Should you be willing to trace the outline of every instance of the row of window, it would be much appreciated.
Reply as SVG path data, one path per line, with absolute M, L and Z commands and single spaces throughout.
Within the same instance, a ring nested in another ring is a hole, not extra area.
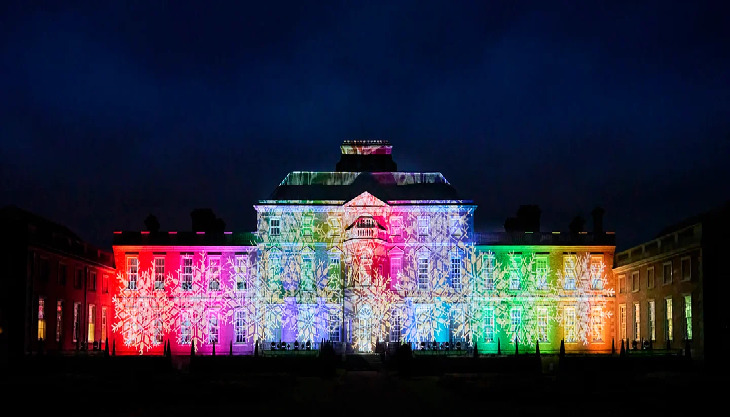
M 563 254 L 563 289 L 568 290 L 575 290 L 577 281 L 577 254 Z M 494 253 L 482 254 L 482 264 L 481 271 L 482 285 L 484 289 L 493 290 L 495 285 L 495 276 L 496 262 Z M 604 267 L 602 255 L 593 255 L 590 259 L 590 289 L 595 290 L 602 290 L 604 283 Z M 521 284 L 523 259 L 521 254 L 510 254 L 508 277 L 510 290 L 520 290 Z M 539 255 L 534 258 L 533 273 L 537 281 L 536 289 L 546 289 L 548 274 L 548 255 Z
M 418 236 L 428 236 L 430 232 L 431 218 L 427 215 L 418 216 L 416 224 Z M 459 236 L 463 234 L 463 218 L 458 216 L 451 216 L 449 219 L 449 231 L 452 236 Z M 403 234 L 403 222 L 401 216 L 394 216 L 389 219 L 390 229 L 390 235 L 399 236 Z M 278 236 L 282 235 L 282 222 L 281 217 L 269 217 L 269 236 Z M 305 236 L 311 236 L 313 229 L 313 215 L 303 215 L 301 223 L 301 233 Z M 369 216 L 363 216 L 356 222 L 356 228 L 363 229 L 374 228 L 376 224 L 375 220 Z M 330 218 L 328 222 L 330 234 L 335 235 L 339 235 L 340 231 L 340 221 L 336 218 Z
M 38 260 L 38 266 L 36 272 L 39 280 L 46 282 L 50 279 L 50 260 L 41 256 Z M 68 275 L 68 265 L 59 262 L 57 272 L 57 284 L 61 286 L 66 286 Z M 90 269 L 86 278 L 86 289 L 89 291 L 97 291 L 98 272 Z M 84 269 L 78 267 L 75 271 L 73 284 L 75 289 L 82 289 L 84 282 Z M 102 293 L 108 293 L 108 275 L 103 273 L 102 278 L 101 287 Z
M 38 299 L 37 324 L 37 339 L 47 341 L 46 330 L 46 298 L 40 295 Z M 73 307 L 72 336 L 72 342 L 76 343 L 80 341 L 82 306 L 81 302 L 74 302 Z M 88 304 L 87 341 L 91 342 L 95 340 L 97 313 L 96 304 Z M 58 299 L 56 306 L 56 329 L 55 342 L 61 342 L 64 331 L 63 329 L 64 311 L 64 300 Z M 101 306 L 101 341 L 106 340 L 108 313 L 107 306 Z
M 647 340 L 656 341 L 656 308 L 654 299 L 647 302 L 647 329 L 643 330 L 641 324 L 641 307 L 639 302 L 634 303 L 633 310 L 633 318 L 632 335 L 628 336 L 635 341 Z M 673 300 L 670 296 L 664 299 L 664 334 L 666 340 L 674 340 L 673 319 Z M 692 300 L 691 295 L 684 295 L 682 299 L 684 304 L 684 316 L 685 338 L 691 341 L 693 332 L 692 327 Z M 623 303 L 619 308 L 619 327 L 620 337 L 622 340 L 627 339 L 627 308 Z
M 205 289 L 209 291 L 216 291 L 221 290 L 221 256 L 213 255 L 207 257 L 204 272 Z M 234 259 L 233 272 L 236 290 L 244 290 L 247 288 L 248 276 L 248 255 L 236 255 Z M 188 291 L 193 289 L 193 285 L 194 267 L 192 254 L 181 254 L 180 267 L 180 285 L 182 290 Z M 127 256 L 127 268 L 126 272 L 127 280 L 127 288 L 131 290 L 137 290 L 139 278 L 139 258 L 136 256 Z M 165 257 L 161 255 L 154 258 L 154 290 L 165 290 L 165 285 L 166 272 L 165 265 Z
M 691 257 L 683 257 L 680 261 L 680 282 L 691 281 L 692 276 L 691 271 Z M 673 269 L 672 260 L 662 264 L 662 281 L 663 285 L 667 285 L 673 283 Z M 630 283 L 632 292 L 638 292 L 641 288 L 640 271 L 632 271 L 630 277 L 631 281 Z M 647 269 L 645 285 L 647 289 L 651 289 L 655 287 L 655 271 L 654 266 L 649 266 Z M 619 293 L 627 293 L 626 275 L 623 274 L 618 276 L 619 284 Z

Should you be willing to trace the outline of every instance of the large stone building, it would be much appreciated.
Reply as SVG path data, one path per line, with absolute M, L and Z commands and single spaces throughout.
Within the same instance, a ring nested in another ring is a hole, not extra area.
M 252 235 L 207 231 L 180 232 L 116 232 L 114 248 L 118 287 L 114 326 L 118 352 L 161 352 L 164 341 L 170 341 L 174 352 L 210 351 L 218 344 L 218 350 L 251 353 L 257 341 L 262 349 L 290 345 L 316 346 L 322 340 L 332 341 L 345 351 L 371 352 L 381 343 L 410 342 L 416 348 L 480 346 L 481 351 L 494 351 L 518 344 L 533 347 L 539 340 L 543 351 L 557 350 L 564 339 L 568 351 L 609 351 L 616 332 L 611 319 L 615 311 L 611 265 L 614 249 L 613 235 L 601 231 L 569 234 L 543 233 L 534 227 L 503 234 L 479 234 L 474 231 L 474 202 L 463 199 L 440 172 L 398 172 L 388 141 L 344 141 L 335 172 L 290 172 L 268 198 L 257 203 L 257 231 Z

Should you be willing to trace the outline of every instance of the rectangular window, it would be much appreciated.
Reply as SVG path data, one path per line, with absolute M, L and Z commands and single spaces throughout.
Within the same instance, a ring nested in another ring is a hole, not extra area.
M 495 266 L 495 259 L 494 254 L 490 253 L 482 255 L 482 275 L 484 287 L 485 290 L 494 290 Z
M 595 290 L 599 290 L 603 289 L 603 278 L 604 272 L 603 255 L 592 255 L 590 261 L 591 289 Z
M 619 308 L 619 336 L 622 341 L 627 340 L 626 336 L 627 322 L 627 317 L 626 306 L 622 303 Z
M 663 283 L 664 285 L 669 284 L 672 282 L 672 262 L 668 262 L 663 264 Z
M 188 311 L 181 314 L 180 339 L 180 344 L 191 344 L 191 323 Z
M 328 219 L 329 227 L 329 235 L 332 236 L 339 236 L 340 234 L 340 221 L 337 217 L 332 217 Z
M 108 275 L 104 274 L 102 277 L 102 293 L 106 294 L 109 292 L 108 281 Z
M 401 336 L 401 327 L 402 327 L 400 309 L 394 309 L 391 311 L 390 332 L 390 342 L 400 342 Z
M 46 332 L 45 309 L 45 297 L 39 297 L 38 300 L 38 331 L 37 336 L 38 340 L 46 341 Z
M 192 255 L 185 254 L 187 255 L 181 255 L 181 263 L 182 267 L 181 278 L 181 289 L 184 291 L 188 291 L 192 290 L 193 286 L 193 260 Z
M 361 286 L 369 286 L 371 283 L 372 259 L 370 253 L 364 253 L 360 255 L 359 276 L 359 282 Z
M 592 315 L 591 319 L 592 333 L 593 342 L 603 342 L 603 308 L 600 306 L 594 306 L 591 313 Z
M 56 319 L 56 340 L 57 342 L 61 341 L 62 336 L 63 320 L 63 300 L 57 300 Z
M 235 313 L 235 320 L 234 324 L 235 340 L 236 343 L 246 343 L 246 329 L 247 325 L 246 316 L 246 312 L 238 309 Z
M 574 290 L 576 287 L 576 258 L 577 258 L 575 254 L 564 254 L 563 259 L 564 283 L 564 289 L 569 290 Z
M 464 337 L 464 327 L 465 323 L 464 319 L 464 314 L 463 310 L 459 307 L 452 307 L 449 313 L 449 334 L 454 342 L 460 341 L 462 342 L 466 341 Z
M 67 267 L 65 264 L 59 264 L 58 283 L 59 285 L 64 286 L 65 286 L 67 279 L 68 272 Z
M 209 312 L 208 318 L 207 335 L 207 340 L 208 344 L 217 344 L 219 341 L 218 312 Z
M 302 290 L 306 291 L 310 291 L 314 290 L 314 281 L 313 260 L 312 255 L 302 255 L 301 282 L 300 286 Z
M 128 289 L 133 290 L 137 290 L 138 272 L 138 263 L 139 261 L 137 257 L 127 257 L 127 275 Z
M 673 318 L 672 301 L 671 297 L 665 299 L 665 335 L 667 340 L 673 340 Z
M 164 334 L 162 312 L 159 307 L 155 306 L 152 311 L 153 317 L 153 341 L 157 344 L 161 344 L 164 340 Z
M 485 309 L 485 338 L 486 342 L 493 342 L 495 339 L 495 327 L 494 308 L 489 307 Z
M 328 272 L 328 285 L 332 288 L 339 288 L 340 280 L 340 259 L 339 255 L 333 255 L 330 255 L 329 261 Z
M 281 258 L 279 254 L 269 254 L 269 276 L 270 280 L 269 283 L 271 287 L 278 288 L 281 284 Z
M 655 283 L 654 272 L 654 267 L 648 267 L 647 270 L 647 288 L 650 289 L 654 288 Z
M 565 342 L 575 342 L 577 337 L 576 328 L 576 311 L 574 307 L 566 307 L 564 311 L 564 319 L 565 327 L 564 334 Z
M 400 256 L 391 258 L 390 263 L 390 274 L 391 282 L 394 286 L 398 286 L 398 274 L 401 270 L 402 266 L 402 260 Z
M 80 322 L 81 316 L 81 310 L 80 312 L 81 305 L 79 302 L 75 302 L 73 306 L 73 320 L 72 337 L 72 341 L 75 343 L 79 341 Z
M 329 312 L 328 328 L 329 340 L 332 342 L 340 342 L 340 319 L 338 315 L 334 312 Z M 392 332 L 392 326 L 391 329 Z
M 97 273 L 98 272 L 92 271 L 90 273 L 89 271 L 87 286 L 87 290 L 92 291 L 96 291 Z
M 540 342 L 548 342 L 548 307 L 538 307 L 537 312 L 537 336 Z
M 656 341 L 656 319 L 655 300 L 649 300 L 647 305 L 648 325 L 648 334 L 651 341 Z
M 101 317 L 101 340 L 106 343 L 107 333 L 107 327 L 108 321 L 107 306 L 102 306 Z
M 312 236 L 313 216 L 308 214 L 302 216 L 302 234 L 305 236 Z
M 451 216 L 450 219 L 450 234 L 453 236 L 461 236 L 462 234 L 461 222 L 461 218 L 458 216 Z
M 522 312 L 520 308 L 512 308 L 510 312 L 510 326 L 512 334 L 512 339 L 510 340 L 514 343 L 516 340 L 520 329 L 521 323 L 521 314 Z
M 96 312 L 94 304 L 88 304 L 88 318 L 87 341 L 92 343 L 95 339 L 95 326 Z
M 618 276 L 619 288 L 619 293 L 626 293 L 626 276 L 622 274 Z
M 451 252 L 450 272 L 451 280 L 451 286 L 456 292 L 460 292 L 462 290 L 461 275 L 461 257 L 459 251 Z
M 235 255 L 235 261 L 234 270 L 236 286 L 236 290 L 244 290 L 247 288 L 248 274 L 248 257 L 245 255 Z
M 640 304 L 635 302 L 634 307 L 634 340 L 637 341 L 641 341 L 640 324 Z
M 536 285 L 537 289 L 542 290 L 547 289 L 548 260 L 548 256 L 537 256 L 535 259 L 535 273 Z
M 681 281 L 690 281 L 691 279 L 691 261 L 690 257 L 686 257 L 681 259 Z
M 509 272 L 510 282 L 509 290 L 516 290 L 520 289 L 521 276 L 522 272 L 522 255 L 516 254 L 512 254 L 510 257 L 510 268 Z
M 83 285 L 83 270 L 81 269 L 77 269 L 76 271 L 76 275 L 74 281 L 74 288 L 79 289 L 81 289 Z
M 429 231 L 430 217 L 428 216 L 418 216 L 417 221 L 418 231 L 418 235 L 421 236 L 425 236 L 429 235 Z
M 685 295 L 684 298 L 685 320 L 685 335 L 687 340 L 692 340 L 692 310 L 691 295 Z
M 400 216 L 396 216 L 391 218 L 391 235 L 395 235 L 397 236 L 401 235 L 402 231 L 402 219 Z
M 271 219 L 270 217 L 269 230 L 269 235 L 272 236 L 279 236 L 281 233 L 281 224 L 280 226 L 281 219 L 277 217 L 272 217 Z
M 208 291 L 217 291 L 221 290 L 220 285 L 220 256 L 210 256 L 209 259 L 208 284 Z
M 418 257 L 418 290 L 429 290 L 429 259 L 427 254 L 421 253 Z
M 631 273 L 630 278 L 630 283 L 632 292 L 638 292 L 640 289 L 640 273 L 639 271 L 635 271 Z
M 154 282 L 154 290 L 164 290 L 165 278 L 165 257 L 155 257 L 154 262 L 155 275 Z
M 41 257 L 39 261 L 39 280 L 47 283 L 50 277 L 50 263 L 48 259 Z

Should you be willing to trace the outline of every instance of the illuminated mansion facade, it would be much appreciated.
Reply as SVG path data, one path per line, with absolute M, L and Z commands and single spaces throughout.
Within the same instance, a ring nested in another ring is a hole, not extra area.
M 592 233 L 546 233 L 536 230 L 483 233 L 474 231 L 475 203 L 462 199 L 441 173 L 398 172 L 388 141 L 345 141 L 335 172 L 290 172 L 268 198 L 256 203 L 257 229 L 254 233 L 230 233 L 219 230 L 115 232 L 114 240 L 116 275 L 110 336 L 115 339 L 116 353 L 161 353 L 168 341 L 173 353 L 185 354 L 190 352 L 248 354 L 282 344 L 317 347 L 324 340 L 350 352 L 373 352 L 384 343 L 411 343 L 415 349 L 434 345 L 463 348 L 476 346 L 484 353 L 516 349 L 533 351 L 539 341 L 540 351 L 557 352 L 563 340 L 567 351 L 611 352 L 612 341 L 620 345 L 615 328 L 616 308 L 613 277 L 614 235 L 603 232 L 598 221 Z

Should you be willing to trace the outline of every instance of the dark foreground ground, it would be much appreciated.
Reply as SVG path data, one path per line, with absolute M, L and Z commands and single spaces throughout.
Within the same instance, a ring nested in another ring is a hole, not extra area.
M 461 416 L 728 416 L 726 376 L 697 360 L 674 356 L 637 356 L 629 358 L 616 356 L 585 357 L 531 356 L 518 357 L 444 358 L 415 357 L 407 364 L 377 357 L 349 356 L 344 362 L 340 357 L 328 366 L 315 356 L 250 358 L 221 356 L 214 357 L 172 357 L 55 357 L 29 358 L 1 371 L 0 392 L 3 415 L 30 416 Z

